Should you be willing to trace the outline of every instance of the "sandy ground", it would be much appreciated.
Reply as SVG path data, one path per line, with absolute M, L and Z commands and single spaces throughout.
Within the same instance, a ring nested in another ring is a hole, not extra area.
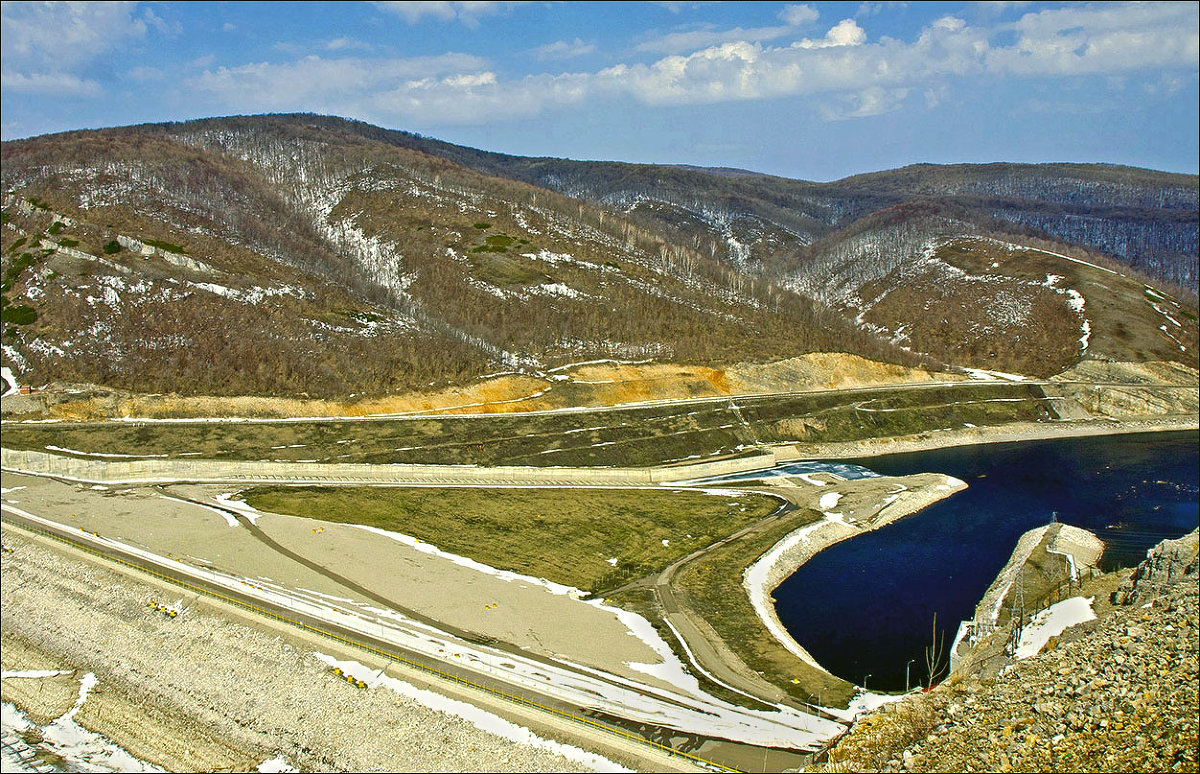
M 64 670 L 69 674 L 45 678 L 4 678 L 3 699 L 17 704 L 40 726 L 75 703 L 82 675 L 93 673 L 98 680 L 75 718 L 84 727 L 103 735 L 139 758 L 174 771 L 251 770 L 274 757 L 305 770 L 382 771 L 577 771 L 589 768 L 552 752 L 501 739 L 458 717 L 431 708 L 382 688 L 358 689 L 331 675 L 307 641 L 243 623 L 202 603 L 173 621 L 147 608 L 145 598 L 162 592 L 161 586 L 71 555 L 70 551 L 4 527 L 4 544 L 16 550 L 4 558 L 2 662 L 4 670 Z M 394 665 L 387 673 L 407 679 Z
M 344 402 L 286 398 L 135 395 L 81 385 L 76 388 L 80 394 L 99 393 L 93 397 L 74 398 L 51 392 L 5 397 L 4 410 L 15 415 L 46 413 L 65 420 L 110 417 L 353 417 L 389 415 L 498 413 L 548 410 L 582 406 L 599 407 L 639 401 L 802 391 L 932 381 L 962 381 L 962 375 L 929 372 L 876 362 L 845 353 L 814 353 L 771 363 L 732 364 L 723 370 L 686 364 L 602 361 L 560 367 L 543 376 L 501 374 L 462 386 Z
M 607 610 L 524 580 L 507 581 L 359 528 L 275 514 L 263 514 L 257 525 L 278 543 L 399 604 L 456 627 L 488 635 L 538 654 L 561 657 L 662 687 L 671 686 L 627 665 L 631 663 L 660 663 L 660 657 Z M 231 527 L 220 515 L 195 505 L 169 500 L 152 487 L 102 489 L 7 473 L 3 474 L 4 499 L 25 511 L 126 542 L 201 568 L 221 570 L 234 576 L 345 599 L 360 607 L 379 606 L 322 575 L 266 547 L 242 527 Z M 222 488 L 182 487 L 174 491 L 213 496 L 230 491 Z

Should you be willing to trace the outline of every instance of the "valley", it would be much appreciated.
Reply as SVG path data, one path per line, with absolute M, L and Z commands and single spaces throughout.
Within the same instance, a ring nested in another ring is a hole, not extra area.
M 474 727 L 516 724 L 557 756 L 517 766 L 582 765 L 762 770 L 804 767 L 823 755 L 859 714 L 896 698 L 834 676 L 784 630 L 771 595 L 798 567 L 829 546 L 898 522 L 970 485 L 935 469 L 897 476 L 860 475 L 833 460 L 980 444 L 1198 428 L 1200 345 L 1195 282 L 1195 178 L 1105 165 L 922 165 L 821 184 L 727 171 L 500 156 L 341 119 L 301 114 L 239 117 L 78 132 L 3 143 L 3 481 L 6 657 L 5 674 L 44 662 L 100 671 L 117 700 L 170 715 L 183 740 L 227 734 L 230 717 L 254 718 L 229 746 L 195 743 L 210 758 L 178 758 L 104 718 L 88 721 L 154 760 L 204 768 L 267 762 L 273 741 L 301 768 L 381 767 L 383 759 L 298 735 L 296 718 L 273 704 L 259 713 L 207 667 L 156 681 L 153 654 L 139 649 L 137 630 L 168 640 L 162 615 L 178 620 L 181 641 L 252 671 L 233 639 L 279 638 L 292 675 L 354 677 L 321 695 L 387 706 L 394 692 L 451 694 L 492 714 Z M 126 642 L 97 648 L 93 625 L 77 640 L 37 612 L 41 603 L 74 621 L 94 606 Z M 403 712 L 416 719 L 439 700 L 424 698 Z

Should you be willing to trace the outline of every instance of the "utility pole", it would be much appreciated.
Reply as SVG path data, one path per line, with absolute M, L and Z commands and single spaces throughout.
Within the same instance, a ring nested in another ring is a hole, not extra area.
M 906 665 L 906 685 L 905 692 L 907 693 L 910 688 L 910 672 L 911 664 L 914 663 L 915 659 L 909 659 Z

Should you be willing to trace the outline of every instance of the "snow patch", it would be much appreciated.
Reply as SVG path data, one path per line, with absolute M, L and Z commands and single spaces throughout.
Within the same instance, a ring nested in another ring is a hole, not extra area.
M 102 735 L 89 731 L 73 719 L 86 700 L 88 694 L 98 681 L 94 674 L 90 672 L 81 678 L 78 698 L 74 706 L 63 715 L 42 728 L 42 738 L 56 753 L 82 771 L 158 772 L 163 770 L 134 757 L 125 750 Z
M 1020 660 L 1029 658 L 1038 654 L 1051 637 L 1055 637 L 1070 627 L 1097 618 L 1092 606 L 1095 597 L 1073 597 L 1052 605 L 1036 614 L 1030 623 L 1023 629 L 1014 654 L 1016 659 Z
M 6 386 L 2 396 L 1 397 L 5 397 L 19 392 L 19 385 L 14 376 L 12 371 L 8 366 L 0 367 L 0 378 L 2 378 Z
M 823 511 L 828 511 L 835 507 L 843 496 L 843 494 L 839 492 L 829 492 L 821 495 L 819 503 L 819 509 Z
M 264 514 L 252 506 L 241 500 L 234 499 L 238 493 L 225 493 L 216 496 L 214 499 L 222 506 L 234 511 L 246 518 L 252 524 L 257 526 L 257 520 Z
M 300 771 L 289 764 L 281 757 L 277 757 L 269 760 L 264 761 L 258 765 L 257 771 L 266 774 L 282 774 Z
M 68 675 L 73 673 L 69 670 L 3 670 L 0 675 L 3 679 L 16 678 L 27 678 L 36 679 Z
M 469 703 L 447 697 L 429 690 L 419 688 L 399 679 L 391 677 L 355 661 L 341 661 L 319 652 L 313 655 L 331 667 L 337 667 L 363 681 L 370 687 L 382 687 L 436 711 L 459 717 L 481 730 L 507 740 L 560 755 L 568 760 L 591 768 L 597 771 L 609 771 L 620 772 L 631 771 L 604 757 L 575 746 L 561 743 L 541 737 L 529 730 Z
M 360 529 L 389 538 L 427 554 L 448 560 L 457 565 L 478 571 L 508 582 L 522 582 L 541 586 L 555 594 L 580 598 L 588 593 L 571 586 L 557 583 L 544 579 L 504 570 L 498 569 L 466 557 L 441 550 L 436 546 L 411 536 L 365 525 L 347 525 L 355 528 Z

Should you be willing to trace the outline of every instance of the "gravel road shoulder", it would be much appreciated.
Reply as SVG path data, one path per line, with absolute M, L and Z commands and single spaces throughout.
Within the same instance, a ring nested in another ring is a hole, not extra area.
M 76 717 L 82 725 L 113 740 L 138 757 L 171 770 L 254 770 L 261 762 L 279 757 L 303 770 L 585 771 L 590 769 L 557 754 L 504 740 L 452 715 L 436 711 L 383 689 L 360 690 L 331 675 L 306 643 L 226 617 L 200 604 L 173 620 L 149 608 L 147 600 L 164 595 L 164 589 L 92 563 L 80 561 L 6 526 L 2 540 L 13 552 L 4 554 L 1 622 L 4 670 L 46 668 L 95 673 L 99 682 Z M 62 691 L 33 688 L 30 680 L 4 679 L 4 698 L 30 710 L 35 720 L 54 715 L 62 705 Z

